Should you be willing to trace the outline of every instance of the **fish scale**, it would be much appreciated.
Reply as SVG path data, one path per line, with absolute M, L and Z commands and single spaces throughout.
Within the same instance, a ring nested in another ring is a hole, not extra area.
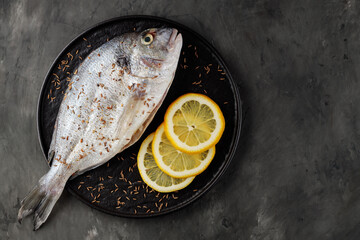
M 182 35 L 178 34 L 176 29 L 167 28 L 147 29 L 141 33 L 128 33 L 112 39 L 95 50 L 83 61 L 78 69 L 77 74 L 73 76 L 59 109 L 48 157 L 52 164 L 49 172 L 42 177 L 34 188 L 22 202 L 18 215 L 19 221 L 35 211 L 34 230 L 38 229 L 46 220 L 56 202 L 60 196 L 68 179 L 103 164 L 138 140 L 149 124 L 163 101 L 173 80 L 182 46 Z M 144 42 L 144 38 L 150 34 L 153 39 L 151 43 Z

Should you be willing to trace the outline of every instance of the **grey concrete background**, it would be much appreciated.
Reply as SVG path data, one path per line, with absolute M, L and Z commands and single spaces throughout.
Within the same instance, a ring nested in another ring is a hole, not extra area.
M 360 147 L 360 94 L 359 69 L 360 57 L 360 5 L 354 0 L 324 0 L 280 1 L 274 0 L 204 1 L 95 1 L 77 1 L 0 0 L 0 173 L 0 239 L 285 239 L 358 239 L 360 234 Z M 36 121 L 36 108 L 38 96 L 43 79 L 52 62 L 65 45 L 77 35 L 94 24 L 109 18 L 131 14 L 144 14 L 165 17 L 189 26 L 209 40 L 222 54 L 239 86 L 243 99 L 246 118 L 239 148 L 231 165 L 224 176 L 203 198 L 180 211 L 164 216 L 151 219 L 130 219 L 111 216 L 92 209 L 65 192 L 59 201 L 46 224 L 38 232 L 33 232 L 31 218 L 25 219 L 21 225 L 15 221 L 20 200 L 47 170 L 37 138 Z

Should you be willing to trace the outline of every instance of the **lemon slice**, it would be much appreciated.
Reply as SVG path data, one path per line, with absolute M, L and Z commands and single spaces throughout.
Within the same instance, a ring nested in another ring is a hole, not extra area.
M 184 178 L 197 175 L 204 171 L 209 165 L 214 157 L 215 153 L 215 146 L 203 152 L 195 154 L 188 154 L 176 149 L 171 143 L 167 137 L 164 131 L 164 124 L 161 124 L 156 131 L 155 134 L 152 145 L 153 156 L 154 156 L 157 166 L 164 172 L 170 176 L 177 178 Z
M 171 143 L 178 149 L 187 153 L 200 153 L 214 146 L 220 139 L 225 127 L 225 121 L 222 113 L 219 107 L 215 102 L 205 95 L 193 93 L 189 93 L 180 97 L 171 104 L 167 110 L 165 116 L 165 132 Z
M 138 167 L 141 176 L 144 182 L 149 186 L 155 190 L 159 192 L 170 192 L 179 190 L 184 188 L 190 184 L 193 181 L 194 177 L 184 178 L 177 179 L 169 176 L 159 169 L 154 160 L 151 148 L 153 139 L 154 137 L 154 133 L 152 133 L 144 140 L 140 148 L 137 159 Z

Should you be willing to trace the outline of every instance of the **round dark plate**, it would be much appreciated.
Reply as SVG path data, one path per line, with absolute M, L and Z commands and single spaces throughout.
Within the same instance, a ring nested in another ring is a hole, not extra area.
M 85 203 L 94 208 L 110 214 L 128 217 L 144 217 L 160 215 L 182 208 L 197 199 L 213 186 L 228 166 L 235 152 L 240 135 L 242 117 L 241 102 L 238 90 L 223 60 L 214 48 L 202 37 L 188 28 L 175 22 L 156 17 L 144 16 L 128 16 L 114 19 L 98 24 L 76 37 L 58 56 L 49 71 L 42 86 L 38 107 L 38 128 L 40 141 L 44 155 L 47 156 L 58 110 L 70 79 L 82 61 L 92 51 L 110 39 L 123 33 L 134 31 L 141 31 L 148 28 L 165 26 L 177 28 L 183 36 L 184 43 L 175 78 L 166 98 L 154 119 L 140 140 L 130 148 L 119 154 L 107 163 L 72 180 L 68 181 L 66 189 L 75 196 Z M 226 122 L 225 131 L 220 141 L 216 146 L 216 155 L 209 167 L 201 174 L 186 188 L 177 192 L 166 194 L 155 192 L 142 181 L 136 165 L 136 156 L 141 143 L 147 135 L 156 130 L 157 126 L 163 122 L 164 113 L 171 102 L 181 95 L 190 92 L 203 93 L 213 99 L 222 109 Z

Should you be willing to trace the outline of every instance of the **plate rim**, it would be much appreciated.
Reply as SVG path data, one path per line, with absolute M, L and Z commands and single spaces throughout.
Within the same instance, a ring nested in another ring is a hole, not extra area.
M 100 211 L 114 216 L 134 218 L 149 218 L 167 214 L 177 211 L 189 205 L 202 197 L 214 186 L 225 172 L 232 161 L 236 152 L 240 139 L 243 123 L 243 115 L 242 102 L 239 89 L 230 72 L 225 61 L 221 55 L 210 42 L 207 41 L 206 38 L 190 28 L 178 22 L 161 17 L 149 15 L 128 15 L 124 16 L 116 17 L 102 21 L 91 26 L 74 37 L 59 53 L 55 58 L 45 76 L 41 88 L 37 103 L 37 116 L 36 114 L 38 140 L 40 144 L 41 150 L 49 167 L 50 167 L 49 163 L 47 160 L 47 153 L 45 153 L 44 140 L 41 135 L 40 124 L 40 108 L 42 105 L 42 101 L 44 94 L 44 90 L 47 80 L 60 56 L 64 53 L 66 49 L 72 45 L 75 41 L 83 36 L 93 29 L 112 22 L 128 20 L 128 19 L 137 20 L 144 20 L 148 19 L 166 23 L 180 27 L 199 38 L 211 51 L 216 57 L 222 65 L 227 75 L 227 77 L 234 93 L 236 112 L 235 114 L 237 118 L 238 122 L 235 126 L 235 134 L 231 143 L 227 160 L 223 166 L 219 170 L 218 174 L 211 179 L 210 183 L 204 186 L 199 194 L 196 194 L 172 208 L 158 212 L 147 214 L 135 214 L 114 212 L 92 204 L 85 199 L 66 184 L 65 189 L 73 196 L 90 207 Z

